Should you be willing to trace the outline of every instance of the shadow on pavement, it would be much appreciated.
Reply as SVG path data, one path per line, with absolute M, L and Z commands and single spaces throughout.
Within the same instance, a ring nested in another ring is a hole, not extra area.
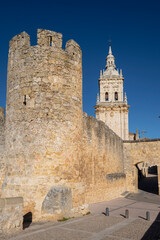
M 160 239 L 160 212 L 157 217 L 153 223 L 150 227 L 146 232 L 142 238 L 140 239 L 143 240 L 149 240 L 153 239 L 151 240 L 156 240 Z
M 158 194 L 158 176 L 154 175 L 156 176 L 148 177 L 143 177 L 140 179 L 139 179 L 138 183 L 138 187 L 139 189 L 150 193 L 157 194 Z

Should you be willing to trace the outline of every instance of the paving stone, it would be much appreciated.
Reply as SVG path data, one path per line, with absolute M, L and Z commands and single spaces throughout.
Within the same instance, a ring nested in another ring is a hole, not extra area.
M 117 231 L 112 234 L 114 236 L 126 238 L 137 240 L 140 240 L 142 238 L 144 234 L 152 224 L 152 222 L 148 222 L 144 220 L 138 219 Z
M 53 228 L 55 229 L 50 229 L 49 231 L 45 231 L 43 232 L 39 231 L 38 233 L 24 237 L 26 236 L 21 237 L 23 238 L 18 238 L 17 240 L 50 240 L 69 240 L 73 239 L 76 240 L 80 240 L 85 239 L 91 236 L 91 234 L 90 233 L 86 233 L 82 232 L 73 231 L 69 229 Z M 16 238 L 14 239 L 16 240 Z
M 79 230 L 82 230 L 90 232 L 99 232 L 118 223 L 124 220 L 123 218 L 111 217 L 107 217 L 103 215 L 98 215 L 90 218 L 84 219 L 85 220 L 80 222 L 74 223 L 69 224 L 65 227 Z

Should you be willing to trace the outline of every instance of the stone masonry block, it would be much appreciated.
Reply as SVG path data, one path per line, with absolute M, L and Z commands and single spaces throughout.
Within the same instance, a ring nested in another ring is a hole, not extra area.
M 58 210 L 62 211 L 62 213 L 71 211 L 72 205 L 72 195 L 71 190 L 69 187 L 65 186 L 53 186 L 48 193 L 44 200 L 42 204 L 42 211 L 49 214 L 54 214 Z
M 23 204 L 23 198 L 21 197 L 15 197 L 11 198 L 6 198 L 5 201 L 5 205 L 16 205 Z
M 5 199 L 0 199 L 0 208 L 4 208 L 5 204 Z
M 23 219 L 23 198 L 19 197 L 15 198 L 1 198 L 0 201 L 0 233 L 5 233 L 20 230 L 22 229 Z

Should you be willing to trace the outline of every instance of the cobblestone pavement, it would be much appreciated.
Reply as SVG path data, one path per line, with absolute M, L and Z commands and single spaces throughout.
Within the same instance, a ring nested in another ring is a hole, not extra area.
M 118 240 L 116 239 L 125 240 L 133 239 L 136 240 L 148 240 L 146 239 L 153 240 L 160 239 L 160 197 L 152 194 L 145 193 L 141 191 L 137 194 L 128 194 L 127 198 L 119 198 L 111 201 L 93 204 L 90 204 L 90 210 L 91 214 L 80 218 L 74 218 L 64 222 L 33 223 L 32 223 L 30 227 L 24 230 L 18 234 L 14 236 L 6 237 L 8 236 L 2 236 L 1 239 L 18 240 L 84 240 Z M 150 211 L 150 221 L 146 221 L 146 211 Z M 129 219 L 125 218 L 125 211 L 127 208 L 129 211 Z M 105 216 L 104 211 L 105 213 L 107 206 L 109 209 L 109 216 Z M 154 199 L 157 201 L 154 204 Z

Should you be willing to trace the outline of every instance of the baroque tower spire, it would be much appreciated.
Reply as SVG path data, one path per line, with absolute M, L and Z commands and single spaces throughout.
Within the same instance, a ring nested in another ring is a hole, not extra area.
M 106 70 L 114 70 L 116 67 L 115 63 L 115 59 L 113 55 L 112 54 L 111 44 L 110 42 L 108 55 L 106 59 L 106 67 L 105 65 Z
M 105 70 L 101 71 L 100 70 L 99 87 L 100 93 L 98 96 L 98 100 L 96 104 L 95 109 L 96 118 L 102 121 L 107 125 L 118 135 L 124 140 L 128 140 L 129 136 L 128 125 L 128 111 L 129 107 L 127 103 L 127 98 L 126 93 L 124 97 L 123 87 L 123 83 L 124 79 L 122 74 L 122 70 L 121 69 L 119 74 L 119 70 L 116 69 L 115 61 L 115 57 L 113 55 L 112 51 L 111 44 L 109 44 L 109 49 L 108 54 L 106 58 L 106 63 Z

